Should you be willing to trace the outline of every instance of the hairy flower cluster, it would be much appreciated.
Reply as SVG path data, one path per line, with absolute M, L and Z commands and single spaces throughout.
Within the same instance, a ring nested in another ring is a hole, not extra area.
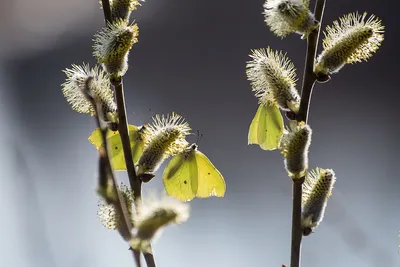
M 98 204 L 99 208 L 97 214 L 99 219 L 103 226 L 111 230 L 118 230 L 123 223 L 124 218 L 122 214 L 119 214 L 113 204 L 109 204 L 105 203 L 103 199 L 100 199 Z M 132 209 L 134 201 L 133 191 L 129 189 L 126 185 L 122 184 L 119 187 L 125 202 L 129 216 L 132 220 Z
M 330 169 L 322 169 L 318 168 L 310 172 L 307 176 L 305 181 L 303 185 L 302 206 L 302 223 L 303 235 L 308 235 L 322 222 L 329 197 L 331 196 L 334 183 L 335 183 L 336 179 L 335 173 Z
M 308 124 L 303 124 L 298 126 L 292 127 L 295 129 L 286 130 L 282 137 L 280 145 L 281 153 L 283 154 L 285 167 L 290 177 L 297 179 L 302 177 L 305 175 L 308 168 L 308 152 L 311 142 L 312 131 Z
M 270 30 L 278 36 L 284 37 L 292 33 L 297 33 L 302 34 L 302 39 L 306 39 L 311 32 L 318 26 L 318 22 L 316 22 L 313 13 L 309 9 L 309 0 L 267 0 L 264 4 L 264 9 L 265 23 L 269 26 Z
M 186 136 L 190 133 L 190 128 L 187 122 L 178 114 L 172 113 L 171 115 L 163 116 L 156 115 L 153 119 L 153 124 L 149 124 L 144 130 L 144 135 L 146 135 L 145 146 L 143 153 L 138 162 L 138 176 L 149 177 L 148 179 L 141 179 L 146 182 L 154 176 L 154 174 L 165 159 L 185 149 L 187 146 Z
M 103 28 L 100 32 L 95 35 L 93 48 L 94 50 L 93 54 L 101 64 L 102 63 L 104 68 L 111 77 L 119 77 L 124 75 L 128 68 L 128 58 L 129 52 L 133 45 L 138 42 L 137 36 L 138 38 L 139 30 L 137 24 L 130 24 L 126 21 L 118 20 L 111 24 L 109 23 L 107 27 Z
M 189 216 L 189 205 L 169 197 L 165 196 L 160 199 L 153 197 L 148 199 L 138 206 L 138 215 L 134 219 L 134 223 L 133 238 L 130 243 L 133 249 L 151 253 L 150 246 L 152 240 L 161 233 L 161 231 L 165 226 L 173 223 L 178 224 L 182 223 L 188 220 Z
M 108 117 L 115 113 L 117 109 L 114 99 L 113 92 L 110 88 L 110 82 L 107 74 L 96 66 L 90 70 L 89 64 L 84 64 L 81 66 L 73 64 L 71 68 L 67 68 L 63 71 L 67 77 L 65 82 L 61 85 L 63 93 L 67 101 L 75 111 L 82 113 L 89 113 L 94 116 L 95 112 L 91 102 L 87 98 L 84 92 L 88 92 L 94 98 L 102 104 L 104 114 L 109 114 Z
M 255 91 L 255 96 L 259 99 L 260 103 L 277 105 L 281 109 L 287 111 L 291 110 L 297 112 L 300 102 L 300 97 L 296 88 L 296 71 L 294 65 L 287 56 L 280 51 L 273 51 L 269 46 L 265 49 L 260 49 L 252 50 L 251 60 L 247 62 L 247 68 L 246 72 L 248 80 L 251 82 L 252 90 Z
M 139 0 L 110 0 L 110 6 L 113 20 L 118 20 L 118 19 L 126 21 L 129 21 L 130 16 L 132 12 L 133 11 L 137 9 L 141 4 Z
M 363 13 L 363 15 L 356 13 L 350 13 L 341 18 L 340 19 L 340 23 L 335 20 L 333 26 L 329 26 L 326 28 L 325 37 L 323 41 L 323 46 L 324 50 L 318 57 L 314 71 L 318 75 L 338 72 L 346 63 L 354 63 L 368 60 L 379 48 L 384 38 L 384 27 L 379 19 L 373 15 L 366 19 L 367 13 Z

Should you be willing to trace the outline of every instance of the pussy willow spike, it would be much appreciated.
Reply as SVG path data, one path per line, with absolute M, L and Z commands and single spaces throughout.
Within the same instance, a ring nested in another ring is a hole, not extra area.
M 334 21 L 333 26 L 328 26 L 324 33 L 325 37 L 323 40 L 323 51 L 318 57 L 315 68 L 315 73 L 318 75 L 334 73 L 338 72 L 345 64 L 366 61 L 379 49 L 384 38 L 384 27 L 380 19 L 372 15 L 366 20 L 367 13 L 366 12 L 361 15 L 357 12 L 348 14 L 339 19 L 339 21 Z
M 117 210 L 113 204 L 108 204 L 102 199 L 100 199 L 98 205 L 99 208 L 97 214 L 100 221 L 103 226 L 111 230 L 119 230 L 122 224 L 124 219 L 123 215 L 118 213 Z M 134 196 L 133 191 L 123 184 L 122 183 L 119 187 L 125 202 L 128 213 L 130 219 L 133 220 L 132 213 L 133 206 L 134 200 Z M 129 236 L 121 235 L 125 238 L 129 238 Z
M 129 52 L 133 45 L 138 42 L 139 29 L 137 24 L 130 24 L 126 21 L 120 20 L 115 20 L 112 24 L 108 23 L 107 26 L 94 36 L 93 54 L 97 58 L 98 62 L 102 64 L 107 73 L 112 77 L 119 77 L 124 75 L 128 68 L 128 58 Z
M 263 6 L 264 10 L 265 22 L 269 26 L 270 30 L 278 36 L 283 38 L 289 34 L 293 33 L 297 33 L 302 35 L 301 39 L 306 39 L 311 32 L 318 27 L 318 23 L 315 19 L 314 15 L 309 9 L 309 0 L 266 0 Z
M 336 177 L 334 172 L 330 169 L 326 169 L 316 168 L 316 170 L 309 172 L 303 185 L 302 206 L 302 223 L 303 235 L 307 236 L 312 233 L 315 228 L 322 222 L 329 197 L 331 196 L 333 187 L 336 181 Z
M 185 138 L 190 132 L 190 128 L 187 122 L 178 114 L 172 113 L 171 115 L 163 116 L 156 115 L 153 119 L 153 123 L 148 125 L 144 130 L 144 135 L 147 135 L 145 146 L 142 156 L 141 156 L 137 165 L 138 169 L 137 173 L 139 178 L 144 182 L 148 182 L 154 177 L 155 173 L 165 159 L 185 149 L 188 143 Z
M 90 101 L 88 101 L 83 91 L 84 90 L 89 91 L 93 98 L 94 98 L 102 104 L 103 110 L 106 113 L 115 113 L 117 109 L 114 99 L 113 92 L 110 88 L 110 84 L 108 76 L 105 72 L 96 66 L 94 68 L 90 68 L 88 64 L 84 64 L 81 66 L 72 64 L 72 68 L 67 68 L 63 71 L 66 75 L 66 81 L 61 85 L 62 89 L 61 89 L 68 103 L 71 105 L 72 109 L 80 113 L 88 113 L 94 116 L 95 112 Z
M 269 46 L 265 49 L 259 49 L 251 50 L 250 57 L 253 59 L 247 62 L 246 71 L 247 77 L 251 84 L 253 90 L 260 103 L 277 105 L 281 109 L 287 111 L 291 110 L 297 112 L 300 102 L 300 97 L 296 88 L 296 71 L 294 65 L 286 55 L 281 51 L 273 51 Z
M 305 176 L 306 172 L 308 168 L 308 152 L 311 142 L 312 131 L 309 125 L 303 123 L 297 126 L 293 127 L 293 129 L 285 130 L 281 140 L 280 147 L 281 153 L 283 154 L 285 167 L 289 176 L 293 179 L 298 179 Z
M 179 224 L 188 220 L 189 216 L 190 208 L 187 203 L 183 203 L 170 197 L 165 196 L 159 199 L 154 196 L 152 196 L 138 206 L 138 213 L 134 218 L 133 238 L 130 243 L 132 248 L 138 250 L 146 252 L 151 252 L 150 244 L 161 231 L 164 227 L 170 224 Z
M 113 20 L 119 20 L 117 19 L 128 21 L 132 12 L 133 11 L 137 9 L 142 4 L 139 2 L 144 2 L 144 0 L 109 0 L 110 6 L 111 11 Z M 102 1 L 100 0 L 99 2 L 102 9 Z

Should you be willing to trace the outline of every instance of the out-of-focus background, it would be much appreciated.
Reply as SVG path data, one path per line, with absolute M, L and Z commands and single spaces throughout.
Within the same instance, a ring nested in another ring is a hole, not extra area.
M 245 75 L 245 66 L 251 48 L 269 47 L 284 50 L 297 66 L 301 79 L 306 43 L 295 34 L 282 40 L 272 35 L 263 21 L 262 0 L 221 0 L 217 1 L 149 0 L 133 15 L 140 28 L 139 43 L 135 45 L 130 55 L 130 66 L 125 81 L 129 122 L 138 125 L 149 121 L 155 113 L 182 113 L 194 129 L 204 134 L 199 147 L 224 175 L 227 183 L 227 197 L 220 199 L 195 200 L 191 202 L 192 216 L 188 222 L 178 227 L 168 227 L 153 247 L 159 267 L 276 266 L 290 263 L 291 182 L 284 171 L 282 157 L 278 151 L 266 152 L 255 146 L 247 146 L 247 130 L 258 106 Z M 95 192 L 97 152 L 87 139 L 95 127 L 93 118 L 72 111 L 61 94 L 60 85 L 66 76 L 60 71 L 73 63 L 96 62 L 91 55 L 92 35 L 104 25 L 103 15 L 96 0 L 85 1 L 13 0 L 0 3 L 0 150 L 1 165 L 0 184 L 0 266 L 31 267 L 87 267 L 134 266 L 127 247 L 118 234 L 103 227 L 96 216 L 98 198 Z M 398 1 L 328 0 L 322 27 L 344 14 L 355 11 L 374 13 L 381 18 L 386 26 L 385 40 L 381 49 L 369 62 L 346 67 L 328 83 L 315 86 L 311 109 L 310 124 L 314 132 L 310 156 L 311 167 L 333 168 L 338 179 L 323 222 L 313 235 L 304 239 L 302 262 L 305 267 L 325 266 L 400 267 L 399 245 L 400 213 L 399 143 L 398 104 L 399 94 L 397 82 L 399 53 Z M 147 193 L 152 189 L 163 190 L 160 174 L 144 187 Z M 120 173 L 119 178 L 126 182 L 126 177 Z

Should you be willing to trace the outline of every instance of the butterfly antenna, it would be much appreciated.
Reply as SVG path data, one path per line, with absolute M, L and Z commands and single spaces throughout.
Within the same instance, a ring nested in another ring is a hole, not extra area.
M 146 116 L 145 122 L 149 123 L 152 116 L 153 118 L 155 114 L 153 113 L 151 108 L 149 108 L 147 118 Z
M 201 140 L 203 136 L 202 132 L 201 134 L 199 130 L 195 131 L 197 132 L 197 139 L 196 144 L 199 145 Z

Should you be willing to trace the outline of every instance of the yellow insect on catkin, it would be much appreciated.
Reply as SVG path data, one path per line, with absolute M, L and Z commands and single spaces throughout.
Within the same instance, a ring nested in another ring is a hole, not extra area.
M 331 196 L 333 187 L 336 181 L 336 177 L 334 172 L 330 169 L 324 169 L 319 168 L 310 172 L 307 176 L 305 181 L 303 185 L 302 206 L 302 223 L 303 235 L 308 235 L 322 222 L 329 197 Z
M 129 25 L 127 21 L 117 20 L 110 24 L 95 35 L 93 48 L 94 50 L 93 54 L 103 66 L 107 73 L 112 77 L 119 77 L 124 75 L 128 68 L 128 58 L 129 52 L 133 45 L 138 42 L 138 38 L 139 30 L 137 24 Z
M 295 87 L 296 85 L 296 71 L 294 65 L 287 56 L 280 51 L 273 51 L 269 46 L 265 49 L 260 49 L 252 50 L 252 54 L 250 56 L 253 60 L 248 61 L 246 67 L 246 72 L 248 80 L 251 82 L 252 89 L 259 101 L 265 105 L 272 103 L 273 105 L 277 105 L 280 109 L 287 111 L 291 110 L 297 112 L 300 101 L 300 97 Z
M 92 115 L 95 113 L 92 105 L 83 92 L 88 91 L 90 95 L 102 104 L 103 110 L 106 113 L 110 112 L 112 113 L 116 112 L 117 108 L 114 99 L 113 92 L 110 88 L 110 82 L 107 74 L 97 66 L 91 69 L 88 64 L 84 64 L 81 66 L 73 64 L 71 68 L 67 68 L 63 71 L 67 77 L 65 82 L 61 85 L 62 89 L 61 89 L 68 103 L 71 105 L 72 109 L 80 113 L 88 113 Z
M 118 230 L 122 223 L 124 219 L 122 214 L 119 214 L 113 204 L 109 204 L 105 203 L 103 199 L 100 199 L 98 206 L 99 208 L 97 214 L 100 221 L 103 226 L 111 230 Z M 119 187 L 125 202 L 130 219 L 132 219 L 132 209 L 134 201 L 133 191 L 129 189 L 126 185 L 122 184 Z
M 379 49 L 384 38 L 384 27 L 379 19 L 373 15 L 366 19 L 367 13 L 361 15 L 357 13 L 351 13 L 340 18 L 340 23 L 335 20 L 333 26 L 329 26 L 326 28 L 325 37 L 323 41 L 323 51 L 318 57 L 314 72 L 318 75 L 324 75 L 338 72 L 345 64 L 366 61 Z
M 285 132 L 281 140 L 280 148 L 282 153 L 284 157 L 284 164 L 289 176 L 295 179 L 301 178 L 305 175 L 308 168 L 308 152 L 311 142 L 312 131 L 308 124 L 302 124 L 289 131 Z
M 302 34 L 302 39 L 306 39 L 311 32 L 318 26 L 318 22 L 316 22 L 313 13 L 309 9 L 309 0 L 266 0 L 264 4 L 264 9 L 265 23 L 269 26 L 270 30 L 278 36 L 283 37 L 287 36 L 288 34 L 295 33 Z
M 150 247 L 151 241 L 161 232 L 162 228 L 170 224 L 179 224 L 188 220 L 190 210 L 189 205 L 169 197 L 165 196 L 163 198 L 159 199 L 152 197 L 138 206 L 138 214 L 135 216 L 134 221 L 133 238 L 130 242 L 131 247 L 136 250 L 147 252 L 151 252 Z
M 190 132 L 190 127 L 179 114 L 172 113 L 171 115 L 165 116 L 161 116 L 157 115 L 153 120 L 153 124 L 148 125 L 144 130 L 144 135 L 146 135 L 146 139 L 145 148 L 142 155 L 139 160 L 137 173 L 139 178 L 146 182 L 152 178 L 164 160 L 173 155 L 185 149 L 188 144 L 185 138 Z M 150 177 L 147 179 L 144 177 Z

